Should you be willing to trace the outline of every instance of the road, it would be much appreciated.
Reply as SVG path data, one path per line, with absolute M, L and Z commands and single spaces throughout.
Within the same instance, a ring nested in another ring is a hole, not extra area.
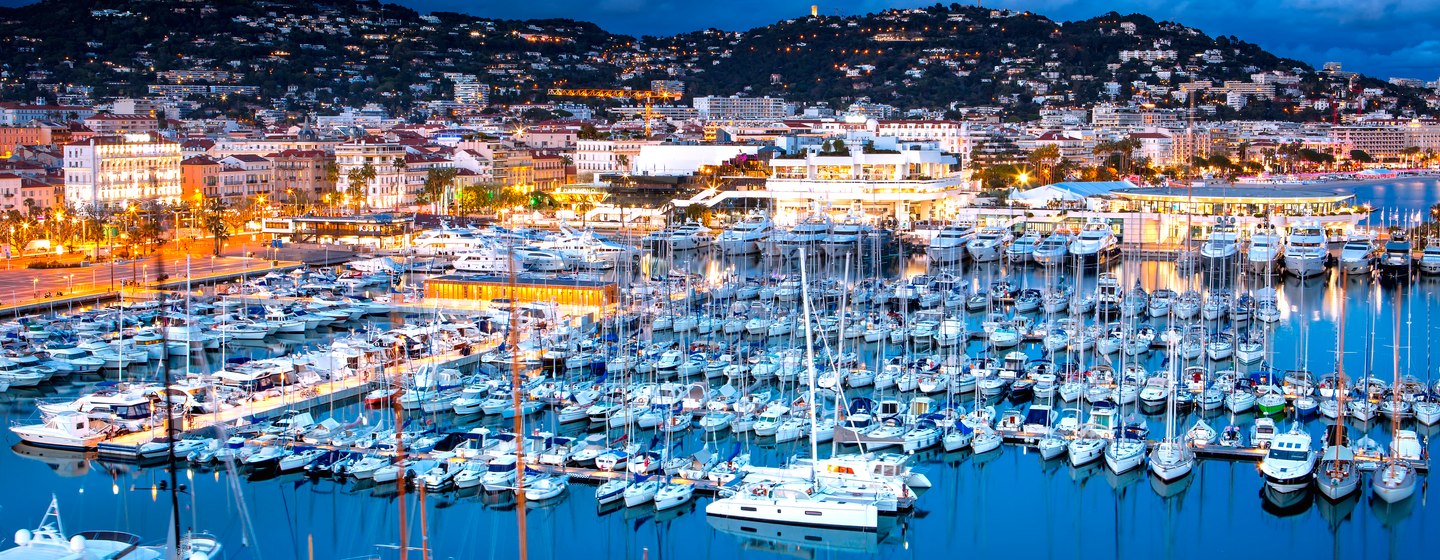
M 182 279 L 186 273 L 186 259 L 183 255 L 168 254 L 138 260 L 54 269 L 31 269 L 12 266 L 9 270 L 0 271 L 0 305 L 14 305 L 45 301 L 47 293 L 55 297 L 106 293 L 116 291 L 126 282 L 153 283 L 162 272 L 172 279 Z M 209 276 L 232 274 L 247 270 L 269 268 L 271 261 L 258 258 L 230 257 L 198 257 L 191 255 L 189 276 L 196 279 Z

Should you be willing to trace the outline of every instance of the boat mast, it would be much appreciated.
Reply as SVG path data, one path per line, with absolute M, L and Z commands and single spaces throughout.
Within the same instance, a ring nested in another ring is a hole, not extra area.
M 802 309 L 805 328 L 805 354 L 806 364 L 809 380 L 809 401 L 811 461 L 811 482 L 814 483 L 816 479 L 815 467 L 818 462 L 818 445 L 815 437 L 816 405 L 814 400 L 816 371 L 814 365 L 813 331 L 811 320 L 811 304 L 809 293 L 805 247 L 798 248 L 801 282 Z

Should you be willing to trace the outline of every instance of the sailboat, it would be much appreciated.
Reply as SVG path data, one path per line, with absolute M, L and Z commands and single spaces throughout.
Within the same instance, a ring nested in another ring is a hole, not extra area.
M 1372 490 L 1378 498 L 1388 503 L 1396 503 L 1407 499 L 1415 493 L 1417 486 L 1417 469 L 1411 461 L 1420 459 L 1423 449 L 1414 430 L 1400 430 L 1401 420 L 1399 414 L 1392 416 L 1392 438 L 1388 454 L 1372 478 Z M 1401 403 L 1400 362 L 1399 355 L 1400 333 L 1400 292 L 1396 289 L 1394 306 L 1395 324 L 1393 332 L 1393 361 L 1396 380 L 1391 389 L 1392 398 L 1396 408 Z
M 1339 319 L 1337 328 L 1336 371 L 1333 383 L 1334 406 L 1337 413 L 1336 420 L 1327 445 L 1323 450 L 1315 476 L 1315 484 L 1320 493 L 1330 500 L 1339 501 L 1359 490 L 1360 476 L 1354 458 L 1354 454 L 1348 444 L 1348 430 L 1343 419 L 1345 407 L 1344 352 L 1345 308 L 1345 288 L 1347 283 L 1343 281 L 1338 283 L 1339 289 Z M 1349 270 L 1342 270 L 1342 275 L 1348 275 Z
M 1149 468 L 1162 482 L 1171 482 L 1187 475 L 1192 471 L 1195 461 L 1193 450 L 1183 439 L 1176 434 L 1176 394 L 1178 390 L 1175 370 L 1179 367 L 1179 359 L 1173 342 L 1170 346 L 1170 366 L 1167 370 L 1167 383 L 1168 393 L 1166 417 L 1166 435 L 1149 454 Z

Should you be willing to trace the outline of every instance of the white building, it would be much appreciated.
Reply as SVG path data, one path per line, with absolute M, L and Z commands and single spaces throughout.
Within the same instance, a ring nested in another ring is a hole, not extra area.
M 630 173 L 643 147 L 656 144 L 655 142 L 640 140 L 577 140 L 574 161 L 577 175 L 581 181 L 589 181 L 599 174 Z
M 456 103 L 486 105 L 490 90 L 489 85 L 480 83 L 475 75 L 458 73 L 445 73 L 444 77 L 453 83 L 453 98 Z
M 781 98 L 731 96 L 727 97 L 715 96 L 706 96 L 693 98 L 693 105 L 701 119 L 717 121 L 735 120 L 739 121 L 752 120 L 776 120 L 783 119 L 793 114 L 794 107 Z
M 131 134 L 120 136 L 96 136 L 64 147 L 65 191 L 66 204 L 82 207 L 108 206 L 120 208 L 139 201 L 154 200 L 170 203 L 178 202 L 182 195 L 180 162 L 182 158 L 180 144 L 152 134 Z
M 402 144 L 361 140 L 357 142 L 341 144 L 335 148 L 336 162 L 338 170 L 337 191 L 342 195 L 342 203 L 351 207 L 358 206 L 372 208 L 393 208 L 408 204 L 413 197 L 408 188 L 405 159 L 407 152 Z M 353 192 L 349 178 L 352 171 L 362 170 L 368 163 L 375 175 L 360 192 Z M 362 202 L 356 204 L 357 196 Z
M 950 218 L 964 206 L 973 193 L 955 155 L 944 153 L 932 144 L 896 143 L 888 139 L 879 139 L 869 150 L 855 146 L 845 155 L 824 155 L 810 149 L 799 155 L 773 158 L 770 162 L 771 174 L 763 190 L 727 190 L 710 193 L 676 204 L 701 204 L 710 207 L 731 198 L 768 199 L 772 202 L 777 223 L 787 225 L 796 223 L 808 213 L 818 210 L 838 218 L 843 215 L 864 216 L 872 220 L 895 223 L 903 227 L 918 220 L 941 220 Z
M 742 154 L 756 155 L 760 146 L 714 145 L 681 145 L 667 144 L 642 146 L 631 167 L 631 173 L 638 175 L 692 175 L 702 167 L 719 165 Z

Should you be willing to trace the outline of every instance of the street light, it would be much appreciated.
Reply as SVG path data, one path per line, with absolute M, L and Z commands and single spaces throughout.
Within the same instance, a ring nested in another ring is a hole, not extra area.
M 32 278 L 32 298 L 38 298 L 38 282 L 39 280 L 37 276 L 36 278 Z

